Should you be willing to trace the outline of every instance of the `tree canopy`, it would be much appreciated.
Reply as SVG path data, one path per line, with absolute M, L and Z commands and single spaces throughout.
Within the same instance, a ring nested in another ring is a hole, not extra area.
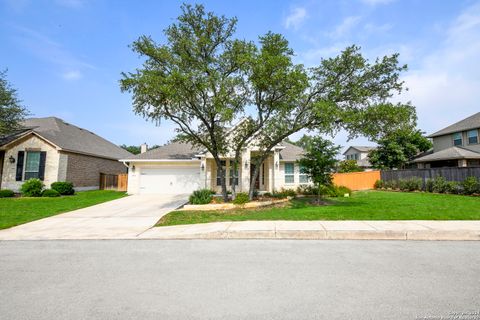
M 349 160 L 345 160 L 338 162 L 338 167 L 337 169 L 339 173 L 358 172 L 364 171 L 365 170 L 358 165 L 356 160 L 351 159 Z
M 377 141 L 378 147 L 375 149 L 369 152 L 369 158 L 372 165 L 377 168 L 403 168 L 408 161 L 421 152 L 424 152 L 432 148 L 432 143 L 429 139 L 425 138 L 420 130 L 399 129 L 388 133 Z
M 309 142 L 305 147 L 305 152 L 303 156 L 299 161 L 300 164 L 304 173 L 307 174 L 318 190 L 318 196 L 320 196 L 320 185 L 328 186 L 332 184 L 332 174 L 335 168 L 337 162 L 336 157 L 341 146 L 336 146 L 330 141 L 325 139 L 320 136 L 316 136 L 311 138 Z
M 0 74 L 0 136 L 7 135 L 13 132 L 19 128 L 21 123 L 28 114 L 29 114 L 27 110 L 21 103 L 21 101 L 18 97 L 17 90 L 13 88 L 6 78 L 6 71 L 2 71 Z
M 121 89 L 133 93 L 134 112 L 154 121 L 169 119 L 177 125 L 178 139 L 200 146 L 212 154 L 221 175 L 222 189 L 225 200 L 227 193 L 221 158 L 233 153 L 236 164 L 246 143 L 254 142 L 258 150 L 257 155 L 251 162 L 255 165 L 250 187 L 250 197 L 254 195 L 255 182 L 258 177 L 261 163 L 270 155 L 273 148 L 291 135 L 303 129 L 314 131 L 320 135 L 332 135 L 344 129 L 351 139 L 361 135 L 374 139 L 381 137 L 385 132 L 414 126 L 416 121 L 414 106 L 407 104 L 394 104 L 387 101 L 392 95 L 402 91 L 403 83 L 398 77 L 407 67 L 398 63 L 398 54 L 383 57 L 371 62 L 362 56 L 359 46 L 349 46 L 336 57 L 320 60 L 318 65 L 310 68 L 294 62 L 294 52 L 284 35 L 270 32 L 260 36 L 257 43 L 235 39 L 236 18 L 228 18 L 206 11 L 202 5 L 182 5 L 182 13 L 174 23 L 165 30 L 166 40 L 164 44 L 158 44 L 150 37 L 142 36 L 132 44 L 133 50 L 145 59 L 142 67 L 133 72 L 122 74 Z M 228 132 L 227 127 L 242 117 L 246 117 L 234 132 Z

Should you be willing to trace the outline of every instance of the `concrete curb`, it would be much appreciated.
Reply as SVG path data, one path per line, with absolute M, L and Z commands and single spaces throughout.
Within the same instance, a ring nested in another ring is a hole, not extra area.
M 141 239 L 288 239 L 311 240 L 420 240 L 480 241 L 480 221 L 247 221 L 245 222 L 226 222 L 153 228 L 141 235 Z

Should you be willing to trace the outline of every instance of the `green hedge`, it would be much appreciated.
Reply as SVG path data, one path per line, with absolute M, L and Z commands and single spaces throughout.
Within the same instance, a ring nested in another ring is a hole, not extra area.
M 215 193 L 212 190 L 208 189 L 202 189 L 194 191 L 189 198 L 189 202 L 192 204 L 206 204 L 211 203 L 212 199 L 212 195 Z
M 8 189 L 3 189 L 1 190 L 0 191 L 0 198 L 14 197 L 14 192 L 12 190 Z
M 448 181 L 443 177 L 440 176 L 433 179 L 427 179 L 424 185 L 421 178 L 414 177 L 407 179 L 393 180 L 389 181 L 377 180 L 374 185 L 374 189 L 385 190 L 414 191 L 420 191 L 437 193 L 456 194 L 462 194 L 469 195 L 480 194 L 480 183 L 476 177 L 468 177 L 462 182 L 452 181 Z

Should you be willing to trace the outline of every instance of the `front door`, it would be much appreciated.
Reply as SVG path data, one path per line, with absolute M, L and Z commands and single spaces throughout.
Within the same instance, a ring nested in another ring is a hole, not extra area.
M 256 166 L 257 165 L 251 164 L 250 167 L 250 181 L 252 181 L 254 173 Z M 260 186 L 259 183 L 259 175 L 258 175 L 255 181 L 255 189 L 258 190 Z

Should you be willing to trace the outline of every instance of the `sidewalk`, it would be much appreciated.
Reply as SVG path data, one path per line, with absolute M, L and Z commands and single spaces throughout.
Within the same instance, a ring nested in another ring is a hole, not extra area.
M 137 239 L 288 239 L 351 240 L 480 240 L 480 221 L 423 221 L 417 220 L 409 221 L 404 220 L 400 221 L 260 221 L 226 222 L 160 227 L 154 227 L 139 235 Z

